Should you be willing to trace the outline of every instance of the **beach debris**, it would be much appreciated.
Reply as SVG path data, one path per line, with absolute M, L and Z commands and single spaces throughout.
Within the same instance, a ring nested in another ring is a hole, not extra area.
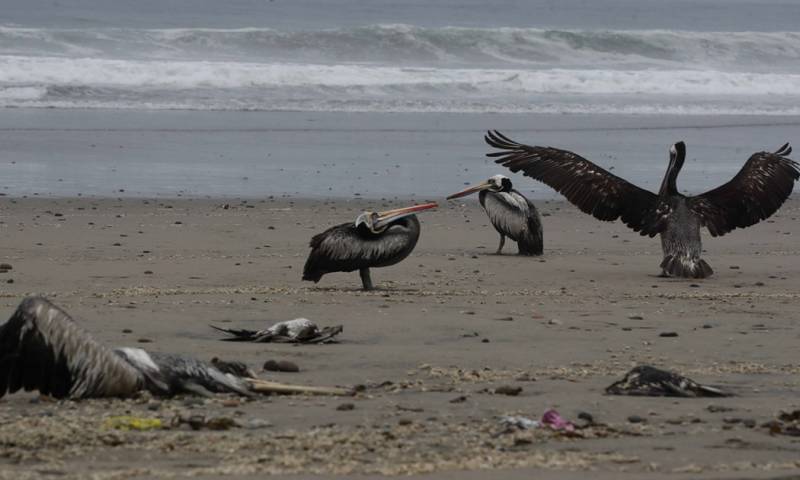
M 522 416 L 504 416 L 500 418 L 500 423 L 508 430 L 514 429 L 525 430 L 540 428 L 548 428 L 555 431 L 570 432 L 574 432 L 576 428 L 574 424 L 565 419 L 554 409 L 549 409 L 545 411 L 540 420 L 534 420 L 530 418 Z
M 355 393 L 354 389 L 349 389 L 337 387 L 321 387 L 298 385 L 278 383 L 254 378 L 245 378 L 244 380 L 248 383 L 250 390 L 257 393 L 268 394 L 299 394 L 320 395 L 351 396 Z
M 246 377 L 255 378 L 256 374 L 245 364 L 243 362 L 235 361 L 226 361 L 215 357 L 211 359 L 211 364 L 223 373 L 228 373 L 238 377 Z
M 113 416 L 105 419 L 103 427 L 107 429 L 111 429 L 127 431 L 145 431 L 164 428 L 161 420 L 157 418 L 149 418 L 130 416 Z
M 299 372 L 300 370 L 297 364 L 290 361 L 284 360 L 267 360 L 263 366 L 263 371 L 288 372 Z
M 507 428 L 516 428 L 521 430 L 525 430 L 539 428 L 542 422 L 521 416 L 504 416 L 500 418 L 500 423 Z
M 517 396 L 522 392 L 523 388 L 518 386 L 503 385 L 494 389 L 494 393 L 500 395 Z
M 557 431 L 573 432 L 575 429 L 575 425 L 565 419 L 554 409 L 549 409 L 542 415 L 541 424 Z
M 647 365 L 640 365 L 629 371 L 622 380 L 616 382 L 606 388 L 606 393 L 615 395 L 652 396 L 693 397 L 724 397 L 733 395 L 713 387 L 700 384 L 688 378 L 675 373 L 663 370 Z
M 210 325 L 215 329 L 231 335 L 226 341 L 245 341 L 261 343 L 332 343 L 337 341 L 333 338 L 342 333 L 343 329 L 341 325 L 325 327 L 321 329 L 313 322 L 305 318 L 298 318 L 286 321 L 279 322 L 264 330 L 229 329 Z
M 761 426 L 767 428 L 770 434 L 775 435 L 800 436 L 800 410 L 794 410 L 790 412 L 781 411 L 778 415 L 777 419 L 769 421 Z
M 215 417 L 207 418 L 202 415 L 192 415 L 188 416 L 180 415 L 176 415 L 171 422 L 171 427 L 176 428 L 186 424 L 193 430 L 228 430 L 232 428 L 238 428 L 242 426 L 235 420 L 229 417 Z

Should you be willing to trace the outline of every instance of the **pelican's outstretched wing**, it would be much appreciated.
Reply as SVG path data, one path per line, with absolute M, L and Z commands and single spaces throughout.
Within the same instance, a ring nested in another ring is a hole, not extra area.
M 491 146 L 503 151 L 488 153 L 488 157 L 498 157 L 495 162 L 508 168 L 513 172 L 521 171 L 525 174 L 544 183 L 562 194 L 582 211 L 604 221 L 612 221 L 620 218 L 627 226 L 643 235 L 653 236 L 662 231 L 664 227 L 664 220 L 669 211 L 668 205 L 660 203 L 657 195 L 634 185 L 572 152 L 549 147 L 529 146 L 515 142 L 496 131 L 489 131 L 484 140 Z
M 707 227 L 712 236 L 720 236 L 734 229 L 747 227 L 767 218 L 777 211 L 791 193 L 795 182 L 800 178 L 800 165 L 787 157 L 792 150 L 788 143 L 773 152 L 759 152 L 752 155 L 737 174 L 728 182 L 712 190 L 688 199 L 688 204 L 692 211 L 699 216 L 703 225 Z
M 41 393 L 58 398 L 80 398 L 131 395 L 142 388 L 144 379 L 140 373 L 111 350 L 98 343 L 84 331 L 63 311 L 43 298 L 30 297 L 23 300 L 9 320 L 0 325 L 0 396 L 23 389 L 27 391 L 37 390 Z

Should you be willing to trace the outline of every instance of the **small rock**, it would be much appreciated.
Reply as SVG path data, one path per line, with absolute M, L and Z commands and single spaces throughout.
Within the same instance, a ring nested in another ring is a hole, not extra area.
M 506 385 L 495 388 L 494 393 L 499 394 L 511 396 L 515 396 L 519 395 L 522 391 L 522 387 L 516 386 L 511 386 Z
M 710 405 L 706 407 L 706 410 L 713 413 L 722 412 L 727 412 L 732 411 L 735 409 L 734 408 L 726 406 L 720 405 Z
M 643 320 L 644 317 L 642 315 L 634 314 L 633 314 L 628 316 L 628 319 L 635 320 Z
M 138 341 L 136 342 L 141 343 L 151 343 L 154 341 L 148 338 L 140 338 L 136 340 Z
M 593 415 L 587 412 L 579 412 L 577 418 L 586 422 L 589 424 L 593 424 L 594 420 Z
M 5 271 L 11 270 L 13 269 L 12 265 L 7 263 L 0 263 L 0 270 L 7 270 Z
M 508 317 L 503 317 L 495 319 L 498 321 L 512 321 L 515 319 L 511 316 L 506 316 Z
M 747 419 L 743 419 L 742 422 L 743 425 L 748 428 L 753 428 L 755 427 L 757 423 L 755 420 L 756 419 L 749 418 Z
M 636 415 L 632 415 L 627 418 L 627 419 L 629 423 L 642 423 L 646 422 L 646 419 L 640 416 Z
M 550 325 L 562 325 L 563 322 L 557 319 L 551 319 L 546 322 Z
M 132 333 L 132 330 L 127 328 L 122 330 L 122 333 Z
M 355 406 L 353 403 L 345 403 L 338 405 L 336 408 L 337 411 L 349 411 L 354 410 Z
M 480 341 L 483 343 L 490 343 L 490 340 L 488 338 L 484 338 Z
M 410 419 L 406 418 L 402 418 L 398 420 L 398 425 L 405 426 L 411 425 L 414 422 Z
M 263 370 L 267 371 L 284 372 L 300 372 L 298 365 L 292 362 L 284 360 L 267 360 L 263 366 Z
M 467 397 L 463 395 L 450 400 L 449 403 L 462 403 L 466 401 L 467 399 Z
M 679 336 L 677 332 L 663 332 L 659 334 L 659 337 L 677 337 Z

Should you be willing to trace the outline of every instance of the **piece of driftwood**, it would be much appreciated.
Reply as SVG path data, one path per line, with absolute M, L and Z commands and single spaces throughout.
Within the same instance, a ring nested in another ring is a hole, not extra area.
M 732 396 L 732 394 L 711 386 L 700 384 L 684 376 L 647 365 L 640 365 L 629 371 L 622 380 L 616 382 L 606 388 L 606 393 L 615 395 L 653 396 L 688 397 L 723 397 Z
M 280 383 L 253 378 L 247 378 L 246 380 L 249 384 L 250 389 L 254 392 L 265 394 L 301 394 L 324 395 L 347 396 L 353 395 L 353 390 L 337 387 L 321 387 L 298 385 Z
M 266 329 L 262 330 L 230 329 L 210 325 L 215 329 L 231 335 L 231 337 L 222 339 L 228 341 L 241 341 L 265 343 L 301 343 L 305 344 L 322 343 L 332 343 L 337 341 L 333 338 L 343 332 L 343 326 L 339 325 L 320 328 L 313 322 L 304 317 L 277 323 Z

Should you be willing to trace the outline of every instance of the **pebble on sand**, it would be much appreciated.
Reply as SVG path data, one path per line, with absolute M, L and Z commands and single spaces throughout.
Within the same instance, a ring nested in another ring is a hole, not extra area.
M 299 372 L 300 370 L 297 364 L 289 361 L 283 360 L 267 360 L 263 366 L 263 370 L 267 371 L 284 372 Z

